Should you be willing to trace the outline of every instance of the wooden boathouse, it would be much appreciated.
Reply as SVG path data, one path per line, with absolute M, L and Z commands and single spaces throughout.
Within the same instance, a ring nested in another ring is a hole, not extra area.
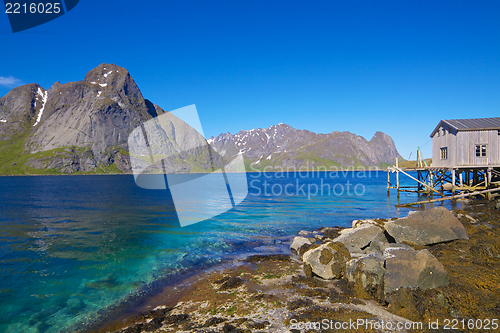
M 500 117 L 498 118 L 463 119 L 441 120 L 434 130 L 431 135 L 432 141 L 432 166 L 437 167 L 460 167 L 469 166 L 473 167 L 500 166 Z
M 414 168 L 399 168 L 397 159 L 395 165 L 388 168 L 388 194 L 393 187 L 399 191 L 408 191 L 431 196 L 437 194 L 443 198 L 425 201 L 431 202 L 475 195 L 491 198 L 491 193 L 500 190 L 500 117 L 494 118 L 458 119 L 441 120 L 430 135 L 432 139 L 432 165 L 428 166 L 423 160 L 419 151 L 417 151 L 417 162 Z M 402 173 L 417 182 L 415 186 L 399 186 L 399 173 Z M 395 187 L 391 182 L 390 173 L 396 173 L 396 182 Z M 416 171 L 417 178 L 410 175 L 407 171 Z

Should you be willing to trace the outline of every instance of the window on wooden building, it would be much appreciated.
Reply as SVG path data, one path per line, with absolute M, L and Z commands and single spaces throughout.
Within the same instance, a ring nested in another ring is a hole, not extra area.
M 486 157 L 487 155 L 487 145 L 476 145 L 476 157 Z
M 441 159 L 444 160 L 448 159 L 448 148 L 446 147 L 442 147 L 444 148 L 440 148 L 441 155 Z

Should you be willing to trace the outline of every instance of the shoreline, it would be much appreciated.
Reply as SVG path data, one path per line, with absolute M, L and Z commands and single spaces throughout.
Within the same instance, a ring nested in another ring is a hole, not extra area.
M 136 317 L 141 314 L 149 311 L 156 307 L 161 306 L 173 307 L 185 293 L 189 290 L 190 286 L 206 276 L 211 274 L 217 270 L 226 269 L 232 266 L 227 262 L 216 263 L 204 265 L 194 268 L 190 268 L 175 274 L 175 276 L 166 278 L 156 281 L 157 286 L 152 286 L 139 291 L 117 304 L 104 309 L 110 311 L 100 318 L 91 323 L 81 324 L 82 328 L 76 330 L 84 333 L 91 332 L 100 333 L 118 329 L 133 322 Z M 179 288 L 184 286 L 186 289 Z
M 396 293 L 390 304 L 382 304 L 376 300 L 359 297 L 352 286 L 340 280 L 323 280 L 316 277 L 309 277 L 304 274 L 300 259 L 294 254 L 269 254 L 230 260 L 199 272 L 183 283 L 170 285 L 154 298 L 143 295 L 142 304 L 145 311 L 133 313 L 125 311 L 113 321 L 103 322 L 101 327 L 93 332 L 203 332 L 259 332 L 263 329 L 270 329 L 274 332 L 289 332 L 290 318 L 302 319 L 333 318 L 338 321 L 364 318 L 377 321 L 388 320 L 407 322 L 426 321 L 440 316 L 441 321 L 446 318 L 467 318 L 482 319 L 500 312 L 500 287 L 494 285 L 495 271 L 500 267 L 499 214 L 492 203 L 478 201 L 453 212 L 468 231 L 470 239 L 421 247 L 429 250 L 442 262 L 450 276 L 450 285 L 429 290 L 406 290 Z M 482 296 L 484 288 L 490 292 Z M 463 264 L 457 266 L 457 260 Z M 492 307 L 489 311 L 483 307 Z M 497 307 L 490 306 L 496 302 Z
M 271 245 L 264 243 L 256 247 L 254 247 L 249 251 L 245 251 L 223 259 L 219 262 L 206 263 L 193 267 L 188 267 L 143 286 L 138 290 L 117 303 L 104 308 L 97 318 L 95 318 L 89 322 L 79 322 L 74 329 L 78 332 L 88 333 L 92 332 L 101 333 L 116 330 L 134 320 L 134 318 L 150 311 L 154 308 L 160 306 L 174 306 L 176 302 L 186 294 L 193 285 L 213 274 L 222 271 L 229 270 L 237 266 L 240 261 L 253 255 L 270 255 L 281 254 L 287 251 L 287 247 L 281 244 Z
M 245 173 L 251 174 L 274 173 L 298 173 L 305 172 L 309 173 L 348 172 L 387 172 L 387 169 L 371 169 L 370 167 L 366 167 L 366 169 L 339 169 L 329 170 L 331 169 L 323 170 L 296 170 L 288 171 L 284 170 L 250 171 L 245 171 L 227 172 L 230 173 L 240 174 Z M 0 177 L 19 177 L 42 176 L 96 176 L 119 175 L 124 175 L 133 176 L 133 173 L 77 173 L 69 174 L 60 173 L 56 174 L 20 174 L 12 175 L 0 174 Z M 180 174 L 206 174 L 219 173 L 217 172 L 195 172 L 191 173 L 177 173 Z M 162 174 L 161 172 L 156 174 L 150 174 L 153 175 Z

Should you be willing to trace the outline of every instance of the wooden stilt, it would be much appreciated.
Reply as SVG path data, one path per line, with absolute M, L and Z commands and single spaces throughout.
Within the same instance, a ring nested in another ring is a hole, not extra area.
M 438 170 L 436 177 L 439 179 L 437 179 L 441 186 L 440 187 L 440 192 L 443 193 L 444 193 L 444 184 L 443 175 L 445 172 L 446 171 L 442 171 L 442 172 L 440 175 Z
M 391 171 L 387 170 L 387 192 L 389 196 L 390 194 L 390 172 Z
M 398 186 L 400 185 L 399 182 L 399 171 L 397 171 L 396 174 L 396 185 L 398 196 L 399 196 L 400 187 Z M 396 169 L 399 170 L 398 158 L 396 156 Z
M 417 184 L 417 189 L 420 196 L 421 190 L 422 192 L 422 187 L 420 183 L 422 179 L 422 171 L 418 170 L 420 171 L 417 171 L 417 179 L 418 177 Z
M 486 189 L 488 189 L 490 185 L 491 181 L 491 172 L 490 168 L 487 168 L 485 171 L 485 176 L 484 174 L 485 181 L 485 185 Z M 491 200 L 491 194 L 489 191 L 487 194 L 487 199 L 490 200 Z
M 452 169 L 452 194 L 455 195 L 455 188 L 456 178 L 455 169 Z
M 439 192 L 435 191 L 434 189 L 433 172 L 431 171 L 429 171 L 429 183 L 430 187 L 429 188 L 434 190 L 434 191 L 439 194 Z M 432 197 L 433 195 L 433 194 L 429 189 L 429 196 Z M 441 194 L 439 195 L 443 196 L 443 194 Z

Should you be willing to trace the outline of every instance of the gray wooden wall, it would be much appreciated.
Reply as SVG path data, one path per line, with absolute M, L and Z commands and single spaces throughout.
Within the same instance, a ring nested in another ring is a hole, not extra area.
M 463 166 L 500 166 L 500 137 L 497 130 L 485 131 L 463 131 L 457 132 L 451 128 L 447 128 L 445 135 L 440 127 L 439 136 L 437 132 L 433 138 L 433 151 L 432 156 L 433 160 L 432 165 L 440 167 Z M 476 157 L 476 145 L 487 145 L 487 157 Z M 448 146 L 448 160 L 442 160 L 440 148 Z

